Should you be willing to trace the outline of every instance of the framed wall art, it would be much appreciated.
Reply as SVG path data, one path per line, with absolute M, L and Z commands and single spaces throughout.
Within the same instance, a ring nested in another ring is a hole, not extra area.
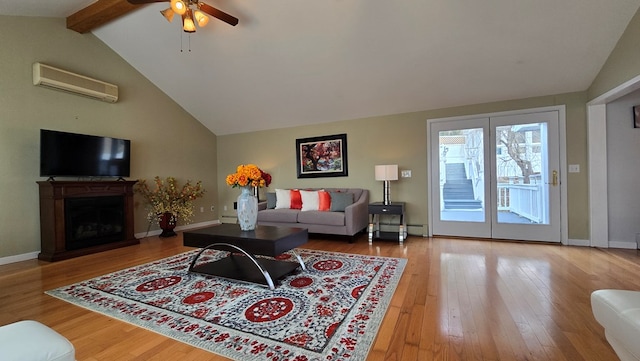
M 640 128 L 640 105 L 637 105 L 633 107 L 633 120 L 634 128 Z
M 347 138 L 346 134 L 335 134 L 337 135 L 322 136 L 296 139 L 297 178 L 335 177 L 348 175 L 347 150 Z

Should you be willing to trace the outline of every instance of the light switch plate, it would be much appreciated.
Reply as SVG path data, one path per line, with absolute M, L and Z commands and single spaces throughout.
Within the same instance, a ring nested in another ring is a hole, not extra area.
M 411 178 L 411 170 L 402 170 L 401 173 L 401 177 L 404 178 Z
M 568 168 L 568 172 L 571 173 L 578 173 L 580 172 L 580 168 L 579 164 L 569 164 Z

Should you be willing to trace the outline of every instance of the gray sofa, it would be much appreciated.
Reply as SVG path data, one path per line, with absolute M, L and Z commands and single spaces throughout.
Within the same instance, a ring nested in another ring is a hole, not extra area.
M 367 228 L 368 224 L 368 213 L 369 193 L 367 189 L 353 188 L 322 188 L 328 192 L 348 193 L 353 194 L 353 203 L 345 207 L 343 211 L 318 211 L 316 210 L 304 211 L 297 209 L 278 209 L 268 208 L 268 202 L 259 202 L 258 225 L 265 225 L 307 228 L 309 233 L 330 234 L 352 236 Z M 274 194 L 267 194 L 268 197 Z M 308 189 L 311 190 L 320 190 L 318 189 Z M 274 207 L 270 203 L 269 206 Z

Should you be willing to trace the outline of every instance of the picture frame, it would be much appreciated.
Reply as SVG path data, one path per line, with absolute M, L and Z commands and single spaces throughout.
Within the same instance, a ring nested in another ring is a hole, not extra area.
M 640 128 L 640 105 L 635 105 L 637 106 L 633 106 L 633 122 L 634 128 Z
M 296 144 L 297 178 L 337 177 L 344 176 L 348 176 L 348 165 L 347 138 L 347 134 L 330 135 L 296 139 Z

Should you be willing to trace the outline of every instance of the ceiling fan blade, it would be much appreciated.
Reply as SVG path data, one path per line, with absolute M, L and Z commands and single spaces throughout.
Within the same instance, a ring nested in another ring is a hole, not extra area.
M 208 14 L 233 26 L 238 25 L 238 19 L 234 17 L 203 2 L 198 2 L 199 9 Z
M 127 0 L 130 4 L 134 4 L 134 5 L 150 3 L 161 2 L 168 2 L 171 0 Z

